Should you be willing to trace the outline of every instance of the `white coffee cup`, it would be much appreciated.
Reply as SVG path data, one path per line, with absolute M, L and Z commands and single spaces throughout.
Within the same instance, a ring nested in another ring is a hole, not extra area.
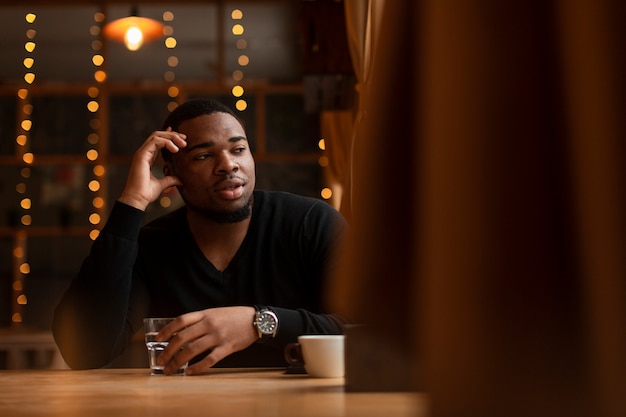
M 343 377 L 345 372 L 344 355 L 344 342 L 345 336 L 341 335 L 303 335 L 298 337 L 298 343 L 291 343 L 285 347 L 285 358 L 290 365 L 303 365 L 307 373 L 313 377 Z

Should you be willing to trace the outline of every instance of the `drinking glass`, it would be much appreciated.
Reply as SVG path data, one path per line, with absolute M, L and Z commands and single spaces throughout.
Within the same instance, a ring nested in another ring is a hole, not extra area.
M 145 342 L 147 347 L 149 358 L 149 362 L 152 375 L 164 375 L 163 366 L 157 365 L 157 359 L 163 350 L 168 346 L 169 342 L 167 341 L 156 341 L 156 336 L 163 327 L 175 319 L 173 318 L 145 318 L 144 322 Z M 184 375 L 186 369 L 189 363 L 184 363 L 175 373 L 175 375 Z

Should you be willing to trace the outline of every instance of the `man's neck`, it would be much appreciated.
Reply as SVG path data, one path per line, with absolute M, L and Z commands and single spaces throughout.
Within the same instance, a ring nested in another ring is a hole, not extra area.
M 204 254 L 207 259 L 219 270 L 224 270 L 230 263 L 244 240 L 248 230 L 251 219 L 251 216 L 241 222 L 229 223 L 219 223 L 192 212 L 188 210 L 187 219 L 192 234 L 197 244 Z

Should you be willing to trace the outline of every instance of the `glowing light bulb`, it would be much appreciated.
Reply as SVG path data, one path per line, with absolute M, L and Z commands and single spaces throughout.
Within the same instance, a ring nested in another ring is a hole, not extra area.
M 124 38 L 124 42 L 127 48 L 131 51 L 136 51 L 142 46 L 144 39 L 142 31 L 136 26 L 130 26 L 126 32 Z

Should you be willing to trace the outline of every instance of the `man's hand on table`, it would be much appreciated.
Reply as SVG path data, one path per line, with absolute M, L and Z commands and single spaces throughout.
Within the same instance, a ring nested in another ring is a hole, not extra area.
M 168 375 L 172 374 L 184 364 L 200 354 L 209 351 L 211 352 L 200 361 L 188 367 L 186 371 L 187 375 L 197 374 L 209 369 L 222 359 L 233 353 L 247 348 L 258 340 L 258 333 L 252 324 L 256 313 L 254 307 L 239 306 L 235 307 L 225 307 L 208 309 L 185 314 L 178 317 L 159 332 L 156 340 L 163 341 L 169 341 L 169 346 L 159 355 L 158 364 L 165 366 L 164 373 Z

